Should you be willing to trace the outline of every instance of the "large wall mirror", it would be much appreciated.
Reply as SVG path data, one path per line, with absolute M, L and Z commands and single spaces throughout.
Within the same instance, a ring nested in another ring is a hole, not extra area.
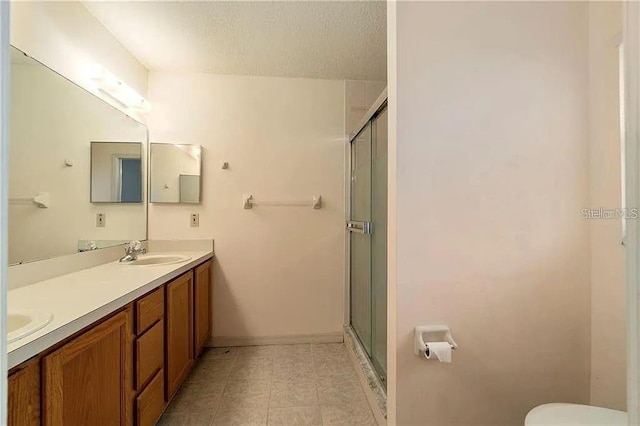
M 174 144 L 160 144 L 152 143 L 150 150 L 150 202 L 157 203 L 176 203 L 197 204 L 201 202 L 201 170 L 202 150 L 200 145 Z
M 10 176 L 9 237 L 9 263 L 13 264 L 70 254 L 89 249 L 111 246 L 135 239 L 144 240 L 147 236 L 145 192 L 147 133 L 146 127 L 20 51 L 12 47 L 11 56 L 9 149 Z M 92 171 L 105 174 L 96 179 L 97 185 L 92 185 Z M 99 213 L 104 220 L 97 221 Z M 104 161 L 103 168 L 98 161 Z M 92 169 L 92 160 L 96 161 Z

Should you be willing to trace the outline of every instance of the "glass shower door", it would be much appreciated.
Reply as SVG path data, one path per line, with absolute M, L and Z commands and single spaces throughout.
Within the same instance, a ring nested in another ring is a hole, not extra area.
M 371 124 L 367 125 L 351 143 L 351 219 L 347 225 L 350 232 L 350 302 L 351 324 L 368 355 L 371 356 L 372 350 L 371 281 L 371 239 L 370 234 L 371 212 L 371 175 L 372 143 Z
M 372 299 L 372 352 L 371 357 L 374 367 L 382 380 L 386 382 L 387 348 L 387 200 L 387 150 L 388 131 L 387 122 L 387 112 L 386 108 L 373 120 L 372 135 L 372 203 L 371 218 L 372 222 L 371 245 L 372 271 L 371 275 Z
M 350 232 L 350 291 L 351 325 L 370 359 L 373 366 L 382 381 L 386 381 L 387 321 L 387 112 L 384 106 L 378 112 L 351 143 L 351 216 L 347 226 Z

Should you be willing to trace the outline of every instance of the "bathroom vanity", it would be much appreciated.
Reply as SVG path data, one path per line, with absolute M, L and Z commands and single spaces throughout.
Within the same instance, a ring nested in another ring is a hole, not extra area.
M 49 346 L 9 370 L 9 426 L 46 425 L 154 425 L 186 377 L 211 335 L 212 253 L 200 253 L 183 265 L 152 267 L 119 265 L 115 262 L 73 274 L 101 276 L 106 286 L 110 279 L 123 280 L 123 268 L 131 268 L 131 286 L 105 307 L 114 309 L 97 319 L 91 317 L 99 310 L 87 308 L 89 312 L 78 318 L 64 318 L 64 324 L 56 324 L 56 312 L 53 322 L 37 333 L 38 337 L 14 348 L 20 357 L 42 344 Z M 88 319 L 92 322 L 58 341 L 53 335 L 60 330 L 68 332 Z M 17 301 L 23 303 L 27 293 L 38 289 L 22 288 Z M 56 282 L 65 285 L 65 277 L 59 277 L 48 283 L 48 288 L 55 288 Z M 113 299 L 115 292 L 104 300 Z M 87 288 L 88 292 L 100 290 Z M 10 346 L 10 368 L 12 363 Z
M 9 248 L 7 339 L 8 349 L 9 426 L 49 425 L 154 425 L 191 370 L 193 363 L 211 337 L 212 271 L 213 241 L 149 241 L 147 214 L 148 202 L 202 204 L 201 147 L 187 144 L 156 144 L 150 153 L 147 126 L 105 101 L 97 87 L 82 88 L 16 48 L 11 48 L 11 156 Z M 151 253 L 136 260 L 133 252 L 118 262 L 124 242 L 142 240 Z M 148 175 L 148 164 L 154 165 L 154 175 Z

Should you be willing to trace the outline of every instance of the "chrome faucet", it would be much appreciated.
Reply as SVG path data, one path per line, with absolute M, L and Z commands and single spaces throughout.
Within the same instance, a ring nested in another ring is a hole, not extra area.
M 130 242 L 128 246 L 125 249 L 125 255 L 119 261 L 120 263 L 135 261 L 140 254 L 146 254 L 147 250 L 144 248 L 142 248 L 140 241 L 135 240 Z

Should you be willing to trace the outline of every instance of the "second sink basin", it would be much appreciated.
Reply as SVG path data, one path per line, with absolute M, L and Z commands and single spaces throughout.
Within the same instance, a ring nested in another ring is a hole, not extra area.
M 191 260 L 191 257 L 180 255 L 145 255 L 143 256 L 139 256 L 138 259 L 130 262 L 122 263 L 127 265 L 146 266 L 156 266 L 173 264 L 185 262 Z
M 42 313 L 38 312 L 34 313 L 28 312 L 10 312 L 7 316 L 7 341 L 10 343 L 25 337 L 41 329 L 51 322 L 53 318 L 52 313 Z

